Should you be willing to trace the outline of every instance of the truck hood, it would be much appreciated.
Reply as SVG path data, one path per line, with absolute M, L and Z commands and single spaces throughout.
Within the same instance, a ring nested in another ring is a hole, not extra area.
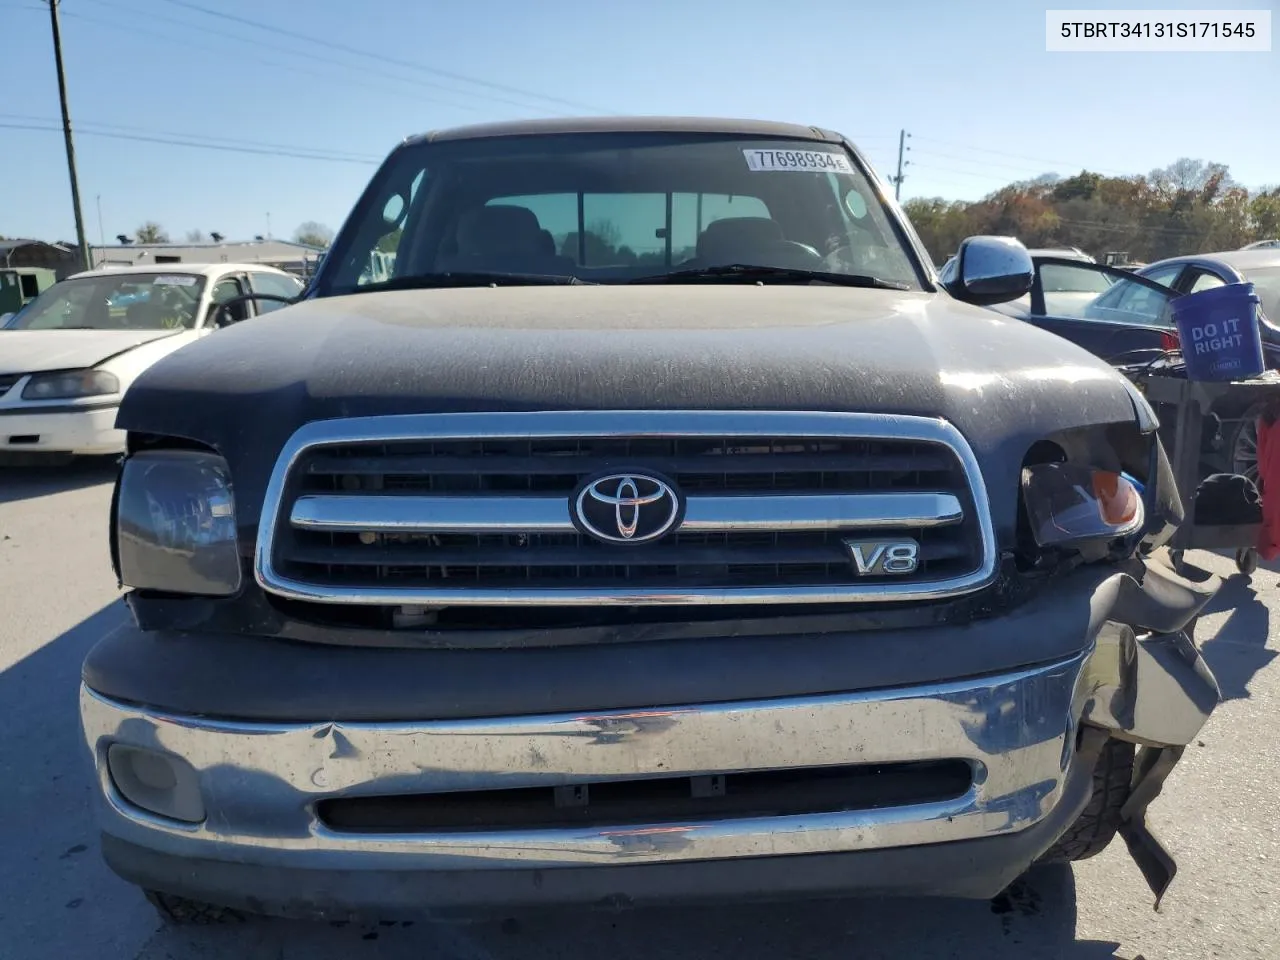
M 117 423 L 120 428 L 196 439 L 225 453 L 237 478 L 240 523 L 250 523 L 281 445 L 302 423 L 329 418 L 449 411 L 618 409 L 736 409 L 882 412 L 946 418 L 966 435 L 993 490 L 992 500 L 1012 519 L 1022 457 L 1033 442 L 1063 428 L 1134 420 L 1132 400 L 1121 376 L 1103 362 L 1069 342 L 1018 321 L 935 294 L 823 286 L 717 285 L 520 287 L 380 292 L 311 300 L 217 333 L 160 361 L 141 375 L 126 396 Z
M 155 330 L 0 330 L 0 374 L 15 374 L 86 368 L 91 367 L 142 344 L 173 335 L 182 331 L 163 329 Z

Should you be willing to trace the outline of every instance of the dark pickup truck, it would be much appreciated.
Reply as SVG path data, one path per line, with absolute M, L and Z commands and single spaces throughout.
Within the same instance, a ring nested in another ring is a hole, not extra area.
M 1147 805 L 1219 699 L 1191 631 L 1214 586 L 1175 575 L 1162 548 L 1181 515 L 1154 417 L 1142 397 L 1103 361 L 1052 335 L 981 308 L 1027 294 L 1033 266 L 1014 240 L 971 238 L 944 289 L 912 229 L 859 152 L 840 135 L 811 127 L 742 121 L 623 119 L 517 123 L 440 132 L 404 141 L 379 169 L 299 303 L 221 330 L 152 366 L 125 396 L 117 424 L 129 434 L 112 508 L 111 549 L 137 625 L 103 638 L 84 663 L 80 713 L 100 792 L 103 855 L 172 919 L 214 919 L 242 911 L 328 919 L 471 915 L 555 905 L 614 906 L 714 898 L 903 893 L 991 898 L 1036 862 L 1087 858 L 1121 833 L 1158 897 L 1173 877 L 1173 861 L 1144 825 Z

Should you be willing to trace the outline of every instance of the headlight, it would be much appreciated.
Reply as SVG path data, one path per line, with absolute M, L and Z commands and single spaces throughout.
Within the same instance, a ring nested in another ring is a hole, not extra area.
M 1131 480 L 1117 473 L 1064 463 L 1047 463 L 1024 468 L 1022 474 L 1022 493 L 1033 536 L 1041 547 L 1060 545 L 1073 541 L 1108 540 L 1129 535 L 1141 529 L 1145 520 L 1142 495 Z
M 119 392 L 119 379 L 109 372 L 100 370 L 79 370 L 75 371 L 36 375 L 31 377 L 22 394 L 24 399 L 33 400 L 65 399 L 112 394 Z
M 139 453 L 126 460 L 120 473 L 115 523 L 116 551 L 121 582 L 133 588 L 207 596 L 228 596 L 239 590 L 241 575 L 232 487 L 226 461 L 214 454 L 190 451 L 150 451 Z

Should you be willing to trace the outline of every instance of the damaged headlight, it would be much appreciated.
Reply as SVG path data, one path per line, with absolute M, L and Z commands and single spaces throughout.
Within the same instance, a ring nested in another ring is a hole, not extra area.
M 172 450 L 139 452 L 125 461 L 121 471 L 116 498 L 115 535 L 116 558 L 121 582 L 132 588 L 208 596 L 228 596 L 239 591 L 241 575 L 233 494 L 228 466 L 220 456 L 197 451 Z
M 1022 472 L 1022 488 L 1023 500 L 1033 536 L 1039 546 L 1044 547 L 1091 541 L 1105 541 L 1130 535 L 1140 530 L 1144 522 L 1143 498 L 1135 483 L 1122 474 L 1065 463 L 1046 463 L 1025 467 Z

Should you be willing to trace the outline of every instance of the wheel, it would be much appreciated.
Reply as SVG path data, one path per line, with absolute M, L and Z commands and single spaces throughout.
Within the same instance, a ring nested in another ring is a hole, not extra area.
M 1254 548 L 1241 548 L 1236 551 L 1235 558 L 1236 566 L 1239 572 L 1246 576 L 1250 576 L 1256 571 L 1258 564 L 1258 551 Z
M 1048 851 L 1041 856 L 1039 863 L 1059 863 L 1083 860 L 1097 855 L 1107 847 L 1115 835 L 1120 823 L 1120 811 L 1129 796 L 1135 752 L 1133 743 L 1109 739 L 1103 747 L 1093 773 L 1093 789 L 1089 803 L 1076 820 Z
M 233 909 L 186 898 L 178 895 L 151 890 L 145 890 L 143 894 L 167 922 L 177 925 L 214 925 L 243 922 L 245 915 Z
M 1258 434 L 1257 423 L 1263 409 L 1262 405 L 1256 405 L 1247 409 L 1241 416 L 1240 422 L 1236 424 L 1227 447 L 1231 472 L 1248 477 L 1255 485 L 1259 483 L 1258 460 Z

